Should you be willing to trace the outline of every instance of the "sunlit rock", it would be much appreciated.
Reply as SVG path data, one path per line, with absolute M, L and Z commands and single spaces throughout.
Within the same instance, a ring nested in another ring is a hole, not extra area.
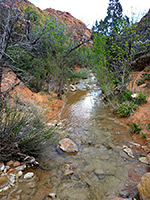
M 65 138 L 63 139 L 60 141 L 59 141 L 58 145 L 59 149 L 60 149 L 65 152 L 68 153 L 78 153 L 78 149 L 76 144 L 71 140 L 69 138 Z

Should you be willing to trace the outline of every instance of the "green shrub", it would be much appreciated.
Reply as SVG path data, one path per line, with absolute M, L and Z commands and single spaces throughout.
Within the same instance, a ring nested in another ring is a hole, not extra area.
M 130 129 L 130 133 L 132 134 L 136 134 L 141 133 L 139 132 L 143 129 L 140 127 L 140 125 L 133 123 L 129 125 Z
M 131 113 L 135 112 L 135 111 L 137 108 L 137 106 L 134 102 L 130 101 L 131 102 L 127 101 L 124 101 L 124 102 L 120 104 L 118 110 L 117 108 L 117 113 L 119 117 L 129 117 Z
M 134 99 L 134 101 L 137 105 L 141 105 L 147 102 L 146 99 L 146 95 L 144 95 L 140 93 L 137 98 Z
M 4 161 L 8 161 L 10 159 L 17 157 L 18 153 L 26 153 L 30 155 L 33 155 L 37 153 L 41 148 L 41 146 L 45 144 L 47 140 L 51 138 L 53 134 L 53 129 L 51 128 L 46 127 L 44 123 L 41 119 L 42 119 L 42 113 L 35 107 L 33 105 L 22 102 L 17 101 L 13 102 L 7 99 L 8 100 L 3 100 L 3 102 L 0 106 L 0 160 Z
M 148 123 L 147 126 L 148 129 L 150 129 L 150 123 Z

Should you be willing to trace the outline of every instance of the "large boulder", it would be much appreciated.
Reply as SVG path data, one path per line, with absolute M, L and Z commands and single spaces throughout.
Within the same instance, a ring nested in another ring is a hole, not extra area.
M 59 149 L 60 149 L 65 152 L 68 153 L 78 153 L 78 149 L 76 144 L 71 140 L 69 138 L 66 138 L 62 139 L 62 140 L 58 142 L 58 145 Z
M 150 172 L 146 172 L 148 173 L 145 173 L 143 177 L 141 179 L 138 185 L 137 186 L 140 197 L 141 200 L 150 200 Z

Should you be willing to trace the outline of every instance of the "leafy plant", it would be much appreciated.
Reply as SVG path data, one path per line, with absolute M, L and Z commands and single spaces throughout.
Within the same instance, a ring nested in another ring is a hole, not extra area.
M 131 113 L 135 112 L 135 111 L 137 108 L 137 106 L 134 102 L 130 101 L 124 101 L 124 102 L 120 104 L 117 110 L 117 113 L 119 117 L 128 117 L 132 114 Z
M 148 123 L 147 126 L 148 129 L 150 129 L 150 123 Z
M 138 97 L 135 98 L 134 101 L 137 105 L 141 105 L 146 103 L 147 102 L 146 97 L 146 95 L 144 95 L 140 93 L 139 93 Z
M 146 134 L 142 134 L 142 138 L 145 139 L 146 139 L 147 135 L 146 137 Z

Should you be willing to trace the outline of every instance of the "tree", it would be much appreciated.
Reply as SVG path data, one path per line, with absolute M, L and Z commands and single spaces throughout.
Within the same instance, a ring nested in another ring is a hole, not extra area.
M 98 31 L 99 32 L 105 35 L 108 35 L 113 36 L 114 29 L 117 29 L 119 27 L 120 21 L 122 17 L 122 14 L 123 10 L 121 5 L 119 1 L 120 0 L 109 0 L 109 4 L 107 10 L 107 15 L 104 20 L 101 20 L 97 26 L 96 24 L 96 28 Z

